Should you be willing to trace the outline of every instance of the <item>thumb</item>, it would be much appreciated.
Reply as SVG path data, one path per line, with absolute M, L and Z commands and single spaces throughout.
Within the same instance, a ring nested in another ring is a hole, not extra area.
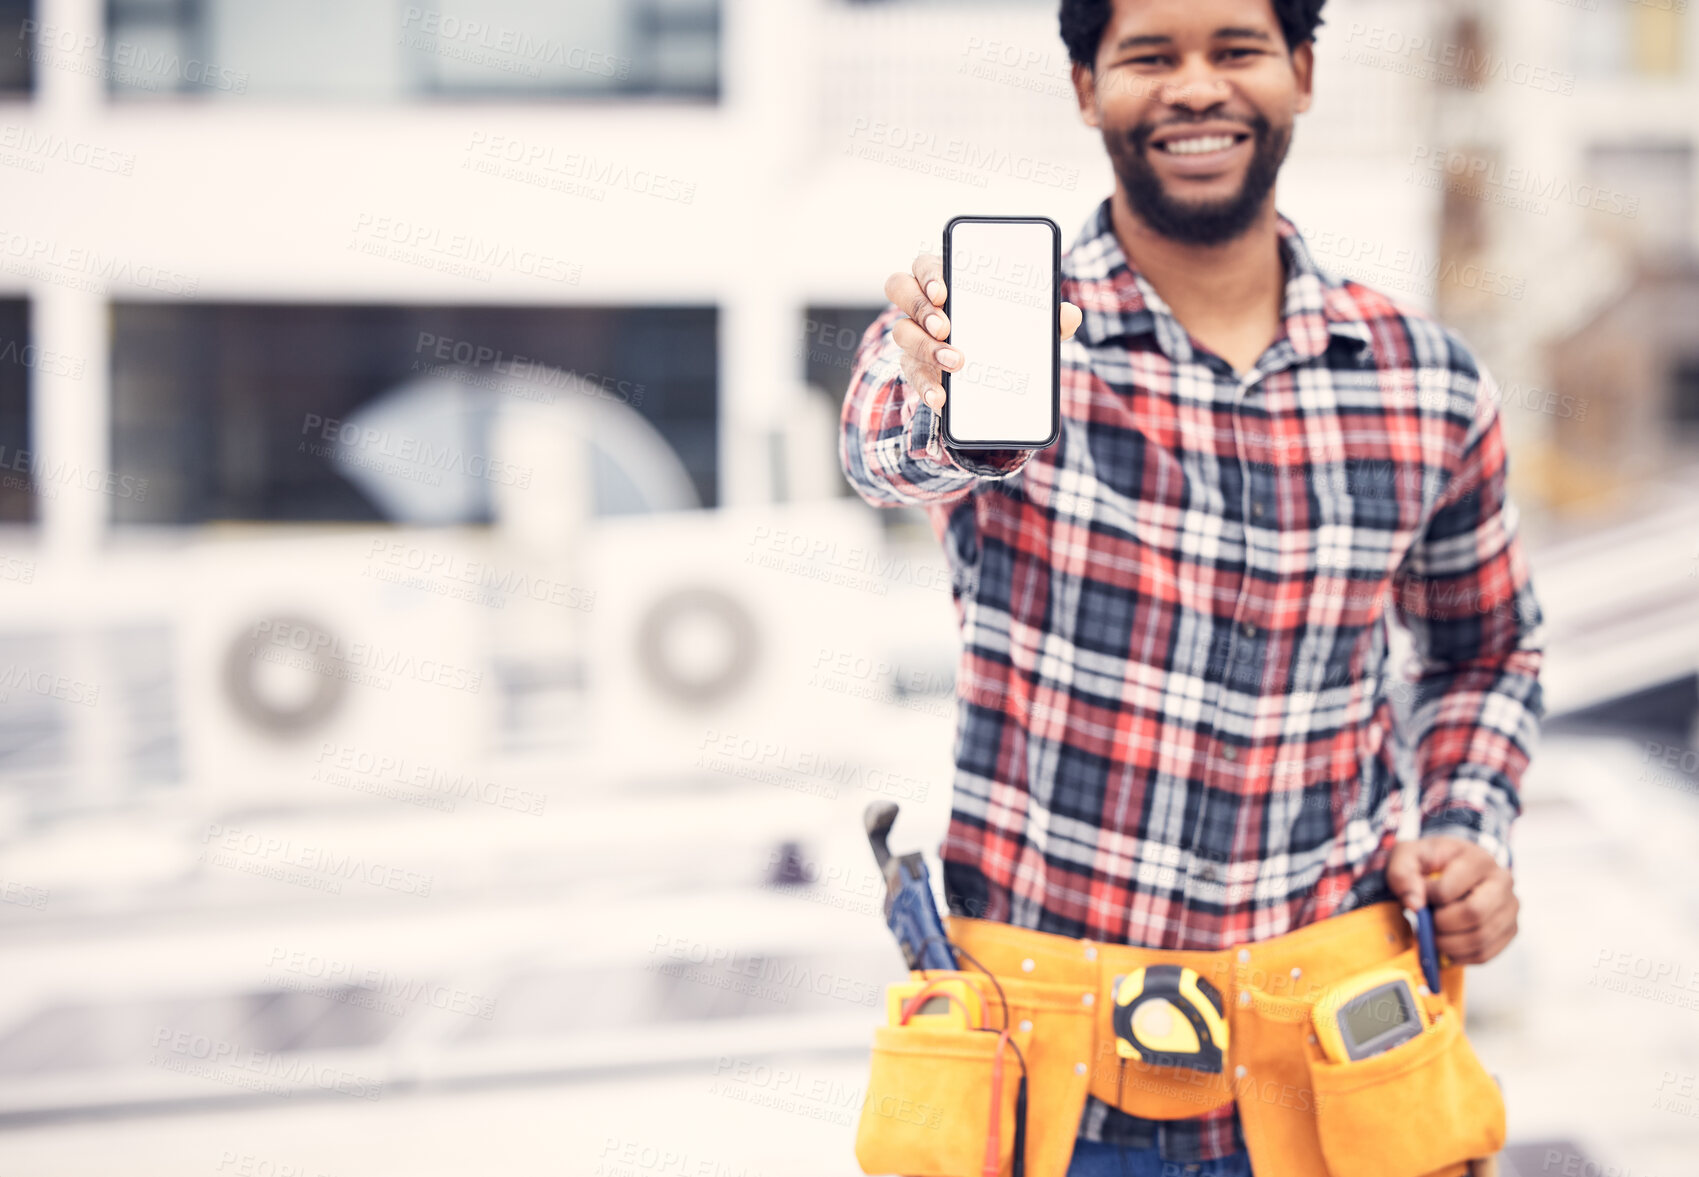
M 1426 880 L 1429 875 L 1438 873 L 1464 846 L 1456 838 L 1427 837 L 1396 843 L 1386 866 L 1387 885 L 1409 910 L 1418 910 L 1427 905 Z
M 1060 306 L 1059 321 L 1060 332 L 1063 339 L 1071 338 L 1080 325 L 1083 319 L 1083 310 L 1071 302 L 1063 301 Z

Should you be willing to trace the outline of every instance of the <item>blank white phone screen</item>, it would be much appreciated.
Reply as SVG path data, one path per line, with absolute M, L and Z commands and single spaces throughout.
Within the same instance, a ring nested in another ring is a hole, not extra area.
M 1054 306 L 1053 276 L 1054 242 L 1052 226 L 1042 222 L 966 222 L 951 227 L 949 293 L 950 341 L 962 354 L 965 366 L 949 375 L 947 412 L 951 439 L 973 443 L 1044 444 L 1053 430 L 1053 357 L 1058 330 Z

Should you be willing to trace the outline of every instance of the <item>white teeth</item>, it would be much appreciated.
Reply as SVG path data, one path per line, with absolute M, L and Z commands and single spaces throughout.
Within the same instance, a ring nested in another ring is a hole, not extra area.
M 1195 154 L 1223 150 L 1233 145 L 1235 139 L 1229 135 L 1204 136 L 1182 139 L 1170 140 L 1160 145 L 1166 151 L 1176 154 Z

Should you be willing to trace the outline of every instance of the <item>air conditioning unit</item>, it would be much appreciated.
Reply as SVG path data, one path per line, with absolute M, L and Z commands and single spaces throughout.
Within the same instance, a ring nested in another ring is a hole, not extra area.
M 878 734 L 865 723 L 866 700 L 815 673 L 823 658 L 872 656 L 881 604 L 890 596 L 892 575 L 875 513 L 857 500 L 827 500 L 620 517 L 593 521 L 587 533 L 583 572 L 597 592 L 588 627 L 590 728 L 606 765 L 621 776 L 701 777 L 703 772 L 796 784 L 808 776 L 812 765 L 865 751 Z
M 373 801 L 376 797 L 429 805 L 444 778 L 471 771 L 491 742 L 498 692 L 488 665 L 488 632 L 500 601 L 486 582 L 478 546 L 440 530 L 384 529 L 357 534 L 204 542 L 180 557 L 179 674 L 187 783 L 204 800 L 283 804 Z

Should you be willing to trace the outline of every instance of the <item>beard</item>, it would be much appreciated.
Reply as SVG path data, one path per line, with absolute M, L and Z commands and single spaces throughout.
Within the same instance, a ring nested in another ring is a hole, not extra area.
M 1189 245 L 1215 245 L 1231 240 L 1245 232 L 1257 217 L 1273 187 L 1291 140 L 1291 126 L 1275 130 L 1263 116 L 1256 114 L 1243 121 L 1252 138 L 1253 152 L 1238 192 L 1224 199 L 1202 202 L 1174 200 L 1148 161 L 1149 137 L 1158 129 L 1200 119 L 1169 120 L 1159 124 L 1140 124 L 1124 134 L 1104 129 L 1104 140 L 1114 170 L 1127 196 L 1131 209 L 1158 235 Z

